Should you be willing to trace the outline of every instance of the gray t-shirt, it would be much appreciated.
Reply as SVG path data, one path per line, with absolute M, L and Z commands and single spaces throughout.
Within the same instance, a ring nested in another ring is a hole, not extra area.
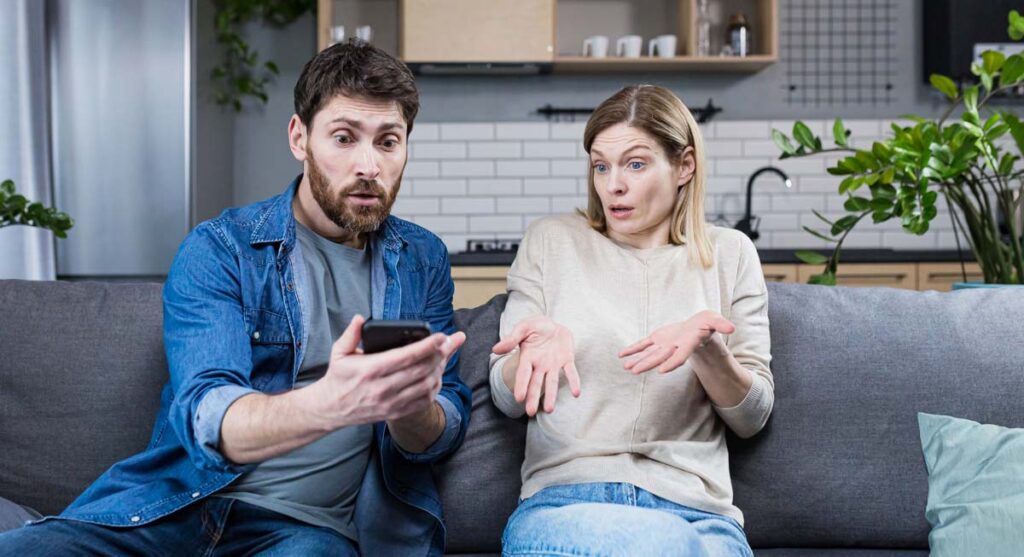
M 337 430 L 312 443 L 263 462 L 223 490 L 219 495 L 244 501 L 310 524 L 330 528 L 353 540 L 358 541 L 353 519 L 356 499 L 369 459 L 372 442 L 372 426 L 367 424 Z M 332 346 L 356 313 L 369 317 L 371 305 L 369 249 L 359 250 L 335 243 L 296 223 L 297 239 L 301 247 L 309 286 L 308 308 L 310 319 L 306 352 L 294 387 L 299 388 L 313 383 L 325 374 Z

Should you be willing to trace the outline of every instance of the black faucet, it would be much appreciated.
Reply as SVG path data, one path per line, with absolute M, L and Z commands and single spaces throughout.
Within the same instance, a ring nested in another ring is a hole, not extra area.
M 780 176 L 784 181 L 785 187 L 792 188 L 792 183 L 789 177 L 781 170 L 775 167 L 767 166 L 758 169 L 748 179 L 746 192 L 745 215 L 734 227 L 734 228 L 743 232 L 752 240 L 756 241 L 759 237 L 759 232 L 753 229 L 753 222 L 751 192 L 754 181 L 760 175 L 766 172 L 773 172 Z

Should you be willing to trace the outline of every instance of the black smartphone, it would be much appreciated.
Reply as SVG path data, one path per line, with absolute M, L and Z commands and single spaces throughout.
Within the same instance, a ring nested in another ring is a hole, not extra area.
M 364 322 L 362 328 L 362 339 L 363 351 L 367 354 L 381 352 L 409 344 L 430 336 L 431 332 L 429 325 L 425 321 L 409 320 L 371 320 Z

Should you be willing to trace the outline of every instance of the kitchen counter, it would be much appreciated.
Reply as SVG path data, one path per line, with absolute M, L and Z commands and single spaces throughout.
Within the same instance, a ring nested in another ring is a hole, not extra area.
M 956 250 L 907 250 L 846 248 L 841 251 L 840 263 L 938 263 L 959 262 L 960 258 Z M 470 252 L 462 252 L 449 255 L 452 266 L 511 266 L 515 254 L 506 252 L 496 253 Z M 797 249 L 761 249 L 759 253 L 762 264 L 792 264 L 801 263 L 794 254 Z M 974 261 L 973 253 L 966 249 L 963 253 L 964 262 Z M 819 253 L 827 256 L 832 252 L 828 250 L 813 249 Z

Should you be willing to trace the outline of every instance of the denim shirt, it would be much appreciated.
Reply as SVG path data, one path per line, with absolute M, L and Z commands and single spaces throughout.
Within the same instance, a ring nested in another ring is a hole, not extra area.
M 230 403 L 252 392 L 277 393 L 291 389 L 300 368 L 308 336 L 310 298 L 300 246 L 296 239 L 292 203 L 301 176 L 278 196 L 245 207 L 228 209 L 216 218 L 199 224 L 181 244 L 163 289 L 164 342 L 171 380 L 163 389 L 160 409 L 147 450 L 113 465 L 58 517 L 113 526 L 135 526 L 150 523 L 217 492 L 253 466 L 231 464 L 218 450 L 221 421 Z M 384 422 L 374 424 L 375 449 L 358 495 L 355 521 L 364 555 L 442 555 L 445 535 L 439 498 L 429 464 L 450 454 L 461 444 L 468 426 L 471 392 L 458 376 L 458 353 L 448 363 L 437 400 L 446 415 L 446 426 L 439 439 L 423 453 L 407 453 L 395 443 Z M 371 237 L 371 317 L 377 319 L 417 319 L 427 321 L 433 330 L 454 334 L 453 290 L 447 250 L 439 238 L 419 226 L 390 216 Z

